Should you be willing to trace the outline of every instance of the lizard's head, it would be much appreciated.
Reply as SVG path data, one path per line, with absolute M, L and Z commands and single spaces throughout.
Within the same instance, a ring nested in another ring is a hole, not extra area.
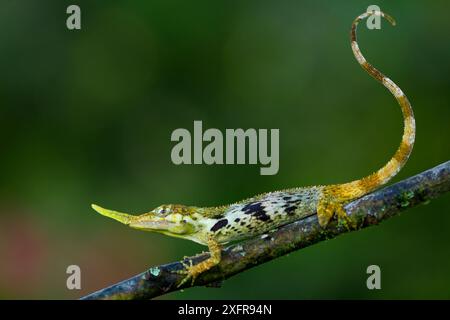
M 199 230 L 199 226 L 197 222 L 199 215 L 200 208 L 181 205 L 162 205 L 149 212 L 137 216 L 105 209 L 94 204 L 93 203 L 92 208 L 99 213 L 134 228 L 147 231 L 159 232 L 171 236 L 185 238 L 191 238 Z

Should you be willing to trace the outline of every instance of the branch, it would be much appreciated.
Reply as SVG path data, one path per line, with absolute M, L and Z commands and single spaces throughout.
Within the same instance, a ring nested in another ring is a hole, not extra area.
M 291 252 L 350 231 L 345 225 L 332 221 L 326 229 L 321 228 L 315 214 L 279 228 L 272 232 L 249 240 L 245 242 L 232 245 L 224 249 L 222 253 L 222 259 L 219 265 L 200 275 L 195 282 L 195 286 L 217 286 L 222 281 L 236 274 Z M 353 217 L 358 223 L 357 230 L 377 224 L 387 219 L 397 215 L 402 211 L 422 203 L 427 203 L 432 199 L 450 191 L 450 161 L 447 162 L 390 186 L 365 196 L 346 205 L 345 209 L 349 216 Z M 153 267 L 144 272 L 124 281 L 81 298 L 82 300 L 101 299 L 150 299 L 182 288 L 191 287 L 190 282 L 177 289 L 177 285 L 184 276 L 175 272 L 184 268 L 180 261 Z M 210 257 L 208 253 L 203 253 L 191 258 L 195 264 Z

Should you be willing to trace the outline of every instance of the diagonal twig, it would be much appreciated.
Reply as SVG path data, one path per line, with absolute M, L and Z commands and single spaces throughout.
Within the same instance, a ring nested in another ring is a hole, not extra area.
M 291 252 L 324 240 L 333 238 L 339 235 L 354 230 L 348 230 L 346 226 L 332 221 L 326 229 L 321 228 L 315 214 L 281 227 L 270 233 L 249 240 L 245 242 L 232 245 L 223 250 L 222 259 L 219 265 L 199 276 L 194 285 L 198 286 L 215 285 L 236 274 Z M 346 205 L 345 209 L 348 215 L 354 218 L 358 225 L 357 230 L 377 224 L 389 218 L 397 215 L 404 210 L 420 204 L 429 202 L 430 200 L 450 191 L 450 160 L 442 164 L 414 176 L 365 196 Z M 184 288 L 191 287 L 190 282 L 177 289 L 177 285 L 184 276 L 175 272 L 184 268 L 180 261 L 153 267 L 129 279 L 83 297 L 82 300 L 101 299 L 149 299 Z M 209 258 L 209 253 L 204 253 L 191 258 L 196 263 Z

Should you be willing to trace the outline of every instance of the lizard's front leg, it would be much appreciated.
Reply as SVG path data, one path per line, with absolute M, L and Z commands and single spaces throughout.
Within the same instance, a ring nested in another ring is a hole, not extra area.
M 181 286 L 191 279 L 191 284 L 193 285 L 196 278 L 202 273 L 210 269 L 218 264 L 221 260 L 221 248 L 220 244 L 210 237 L 209 236 L 208 242 L 208 246 L 210 254 L 209 258 L 195 265 L 192 264 L 192 260 L 189 260 L 189 264 L 183 263 L 185 270 L 178 271 L 177 273 L 186 274 L 186 277 L 179 283 L 177 287 Z

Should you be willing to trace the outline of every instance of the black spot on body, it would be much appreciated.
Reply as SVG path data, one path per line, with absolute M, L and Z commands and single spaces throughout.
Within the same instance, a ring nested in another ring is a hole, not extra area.
M 233 221 L 238 222 L 241 220 L 238 218 L 237 218 Z
M 210 230 L 214 232 L 222 228 L 228 224 L 228 220 L 226 219 L 221 219 L 223 220 L 219 220 L 217 223 L 216 222 Z
M 267 215 L 263 207 L 261 202 L 254 202 L 256 203 L 251 203 L 244 206 L 243 210 L 245 214 L 249 214 L 253 216 L 257 219 L 262 221 L 266 221 L 270 220 L 270 216 Z
M 250 203 L 244 206 L 242 210 L 243 210 L 245 214 L 252 214 L 256 213 L 260 211 L 264 211 L 264 209 L 261 202 L 252 202 L 254 203 Z
M 263 211 L 261 212 L 256 213 L 258 214 L 254 214 L 254 217 L 259 220 L 263 221 L 267 221 L 271 219 L 270 216 L 269 216 Z
M 295 210 L 298 208 L 295 206 L 289 206 L 291 207 L 287 207 L 285 210 L 285 211 L 288 215 L 292 215 L 295 214 Z

